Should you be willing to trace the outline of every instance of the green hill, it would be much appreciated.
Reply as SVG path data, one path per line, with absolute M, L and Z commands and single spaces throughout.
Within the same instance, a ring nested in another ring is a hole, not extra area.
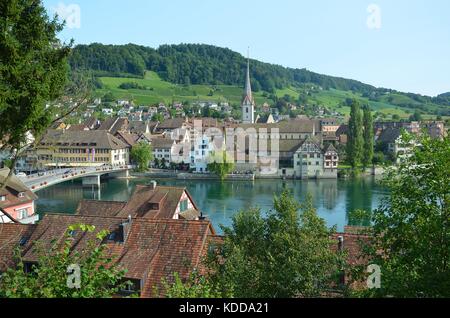
M 101 80 L 97 91 L 100 95 L 110 91 L 117 97 L 134 99 L 141 104 L 151 104 L 163 101 L 205 100 L 220 101 L 225 100 L 238 105 L 241 97 L 246 65 L 246 59 L 241 55 L 228 49 L 207 45 L 193 44 L 165 45 L 155 49 L 131 44 L 118 46 L 112 45 L 92 44 L 76 46 L 69 61 L 73 71 L 90 71 Z M 330 109 L 340 109 L 341 113 L 346 113 L 345 100 L 349 98 L 356 98 L 371 105 L 373 109 L 386 113 L 404 116 L 417 110 L 424 114 L 450 116 L 450 94 L 443 94 L 436 97 L 432 97 L 375 87 L 353 80 L 328 76 L 311 72 L 305 69 L 294 69 L 251 60 L 251 69 L 252 85 L 258 105 L 266 101 L 275 105 L 277 98 L 289 95 L 291 101 L 301 104 L 325 106 Z

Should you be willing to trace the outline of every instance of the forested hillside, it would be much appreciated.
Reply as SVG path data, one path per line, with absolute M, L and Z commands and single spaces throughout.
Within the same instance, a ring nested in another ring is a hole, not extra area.
M 80 45 L 75 48 L 70 59 L 70 64 L 73 70 L 90 70 L 99 76 L 106 76 L 121 77 L 128 76 L 143 77 L 145 70 L 155 71 L 164 81 L 176 84 L 191 85 L 203 84 L 208 85 L 229 85 L 242 86 L 244 82 L 246 59 L 240 54 L 228 49 L 208 45 L 194 44 L 164 45 L 156 49 L 131 44 L 118 46 L 112 45 L 93 44 L 89 45 Z M 378 88 L 353 80 L 322 75 L 303 69 L 294 69 L 272 64 L 251 60 L 251 73 L 253 90 L 257 92 L 261 90 L 271 93 L 282 89 L 301 86 L 306 83 L 317 85 L 324 89 L 334 89 L 342 91 L 351 91 L 375 102 L 387 102 L 396 106 L 414 109 L 419 109 L 425 112 L 441 115 L 450 115 L 450 94 L 443 94 L 433 98 L 411 93 L 403 93 L 388 89 Z

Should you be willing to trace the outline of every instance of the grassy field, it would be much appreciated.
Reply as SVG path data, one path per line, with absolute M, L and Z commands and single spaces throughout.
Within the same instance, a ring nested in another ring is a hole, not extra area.
M 218 85 L 214 86 L 208 85 L 179 85 L 170 83 L 162 80 L 157 73 L 148 71 L 143 79 L 131 78 L 105 77 L 100 78 L 104 88 L 96 90 L 96 95 L 100 97 L 109 92 L 113 93 L 117 99 L 123 99 L 132 100 L 139 105 L 152 105 L 162 102 L 169 104 L 173 102 L 196 101 L 205 101 L 220 102 L 225 101 L 236 105 L 240 104 L 244 88 L 236 86 Z M 342 91 L 333 89 L 327 90 L 320 90 L 316 89 L 309 94 L 308 100 L 318 105 L 321 105 L 345 115 L 350 114 L 350 108 L 339 105 L 347 98 L 355 98 L 359 100 L 363 103 L 369 103 L 374 112 L 376 111 L 390 115 L 398 114 L 402 119 L 409 117 L 413 110 L 393 105 L 388 101 L 408 103 L 415 103 L 408 97 L 403 95 L 393 94 L 387 95 L 382 97 L 380 102 L 375 102 L 349 91 Z M 300 88 L 291 87 L 276 91 L 276 95 L 281 98 L 285 95 L 290 95 L 293 100 L 297 100 L 300 93 L 305 92 Z M 271 102 L 259 92 L 254 94 L 257 105 L 261 105 L 265 102 Z M 137 83 L 141 89 L 122 89 L 118 87 L 124 83 Z M 436 116 L 430 116 L 424 115 L 425 118 L 433 118 Z
M 163 81 L 155 72 L 146 72 L 145 79 L 106 77 L 101 77 L 100 79 L 104 87 L 96 91 L 97 96 L 102 96 L 108 92 L 113 93 L 116 98 L 133 100 L 140 105 L 147 105 L 156 104 L 160 102 L 171 103 L 175 101 L 181 102 L 186 100 L 191 101 L 212 101 L 216 102 L 227 101 L 234 104 L 239 104 L 242 98 L 243 88 L 234 86 L 220 85 L 215 86 L 203 85 L 191 85 L 187 86 L 174 84 Z M 118 87 L 123 83 L 132 83 L 136 83 L 146 89 L 122 89 Z M 267 99 L 263 97 L 261 93 L 255 93 L 255 99 L 258 104 L 264 103 Z

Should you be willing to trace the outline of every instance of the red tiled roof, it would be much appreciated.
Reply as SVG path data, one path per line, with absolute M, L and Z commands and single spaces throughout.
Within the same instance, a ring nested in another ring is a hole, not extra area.
M 0 223 L 0 272 L 4 271 L 8 268 L 14 266 L 14 252 L 15 248 L 19 247 L 22 239 L 22 243 L 25 243 L 27 239 L 29 239 L 33 231 L 36 227 L 36 225 L 30 225 L 15 223 Z
M 126 206 L 127 202 L 106 201 L 88 200 L 82 200 L 79 204 L 76 211 L 76 215 L 89 216 L 103 216 L 110 217 L 115 216 Z
M 155 285 L 161 290 L 161 281 L 164 277 L 170 282 L 174 273 L 178 273 L 182 279 L 186 279 L 194 269 L 198 266 L 207 246 L 209 236 L 216 236 L 210 221 L 192 221 L 153 219 L 136 218 L 132 220 L 124 242 L 108 240 L 104 241 L 111 255 L 115 255 L 117 263 L 127 271 L 125 278 L 141 280 L 142 284 L 141 297 L 155 297 L 154 290 Z M 120 224 L 128 221 L 128 218 L 108 217 L 90 217 L 78 215 L 64 215 L 50 214 L 45 216 L 38 225 L 30 227 L 23 226 L 24 229 L 33 229 L 32 235 L 24 249 L 23 258 L 24 262 L 37 262 L 39 257 L 39 252 L 32 248 L 38 241 L 41 251 L 47 252 L 53 243 L 60 244 L 64 242 L 66 230 L 70 225 L 79 224 L 95 225 L 95 231 L 91 233 L 77 232 L 73 233 L 73 241 L 72 250 L 81 251 L 85 249 L 88 242 L 95 241 L 97 233 L 103 230 L 118 233 Z M 20 239 L 20 235 L 13 236 L 17 232 L 14 227 L 22 228 L 22 226 L 12 225 L 0 225 L 0 229 L 7 228 L 7 234 L 0 234 L 0 243 L 4 243 L 13 237 L 10 244 L 5 247 L 4 255 L 6 260 L 12 262 L 12 252 Z
M 9 179 L 5 188 L 0 190 L 0 196 L 4 196 L 6 197 L 5 201 L 0 201 L 0 208 L 4 209 L 10 207 L 30 202 L 36 200 L 37 196 L 27 187 L 23 183 L 20 179 L 13 174 L 10 179 Z M 9 173 L 10 169 L 4 168 L 0 170 L 0 183 L 6 179 Z M 19 197 L 19 193 L 23 193 L 23 197 Z
M 116 215 L 126 217 L 129 215 L 136 217 L 167 219 L 172 219 L 175 215 L 178 204 L 182 196 L 185 192 L 193 204 L 195 210 L 199 211 L 194 202 L 185 188 L 157 186 L 155 190 L 150 186 L 137 185 L 133 194 L 124 208 L 121 212 Z

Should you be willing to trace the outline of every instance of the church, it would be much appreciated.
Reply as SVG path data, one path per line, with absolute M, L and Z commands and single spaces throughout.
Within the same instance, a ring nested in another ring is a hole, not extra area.
M 248 58 L 247 66 L 246 81 L 245 86 L 244 93 L 241 105 L 242 109 L 242 123 L 247 124 L 251 124 L 255 123 L 255 104 L 252 93 L 250 77 L 250 62 Z

